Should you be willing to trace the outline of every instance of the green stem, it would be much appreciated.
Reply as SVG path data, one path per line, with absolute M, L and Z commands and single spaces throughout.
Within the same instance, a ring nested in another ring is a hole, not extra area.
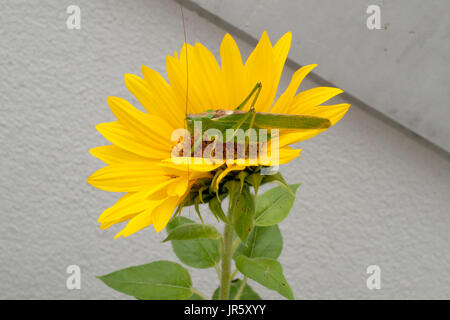
M 220 300 L 228 300 L 229 296 L 230 285 L 231 277 L 231 263 L 232 253 L 233 231 L 233 227 L 229 224 L 225 224 L 223 239 L 222 258 L 221 274 L 220 293 Z
M 247 281 L 247 276 L 245 276 L 237 292 L 235 298 L 234 296 L 234 300 L 239 300 L 242 293 L 246 285 Z

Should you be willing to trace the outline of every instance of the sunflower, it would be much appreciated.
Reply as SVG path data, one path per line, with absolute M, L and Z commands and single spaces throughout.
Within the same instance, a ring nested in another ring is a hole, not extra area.
M 139 111 L 125 100 L 117 97 L 108 97 L 107 102 L 118 121 L 99 124 L 96 128 L 112 145 L 98 147 L 90 150 L 91 154 L 105 162 L 107 166 L 97 171 L 88 178 L 88 183 L 102 190 L 126 193 L 118 202 L 100 215 L 99 220 L 103 229 L 120 222 L 129 221 L 126 226 L 116 237 L 130 235 L 150 225 L 158 232 L 165 228 L 176 208 L 182 206 L 192 190 L 202 190 L 214 182 L 213 189 L 218 191 L 220 182 L 232 171 L 246 170 L 246 165 L 203 162 L 199 164 L 177 164 L 171 161 L 173 148 L 180 142 L 171 140 L 174 130 L 186 127 L 186 113 L 199 114 L 208 110 L 233 110 L 246 98 L 256 83 L 261 83 L 262 87 L 254 106 L 255 111 L 278 114 L 307 115 L 329 119 L 332 125 L 338 122 L 348 110 L 350 104 L 343 104 L 322 106 L 324 102 L 341 93 L 341 89 L 329 87 L 318 87 L 296 94 L 301 82 L 316 65 L 308 65 L 296 71 L 284 93 L 274 102 L 283 67 L 291 45 L 291 33 L 286 33 L 273 47 L 265 31 L 257 45 L 244 64 L 239 50 L 233 38 L 227 33 L 220 46 L 220 65 L 210 51 L 200 43 L 193 45 L 184 44 L 180 52 L 166 58 L 167 81 L 157 72 L 145 66 L 142 67 L 143 78 L 130 74 L 125 75 L 125 85 L 142 105 L 146 112 Z M 299 156 L 301 149 L 293 149 L 290 145 L 313 137 L 326 129 L 303 130 L 279 130 L 279 164 L 286 163 Z M 249 104 L 243 110 L 248 110 Z

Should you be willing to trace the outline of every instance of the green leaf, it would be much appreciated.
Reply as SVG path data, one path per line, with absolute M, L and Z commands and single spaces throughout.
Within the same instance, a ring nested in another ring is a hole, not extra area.
M 241 255 L 244 255 L 250 258 L 264 257 L 269 258 L 276 259 L 280 256 L 282 249 L 283 245 L 283 241 L 281 233 L 277 224 L 272 226 L 264 227 L 255 227 L 249 237 L 248 242 L 248 246 L 246 247 L 241 243 L 236 250 L 233 256 L 234 259 Z
M 151 263 L 127 268 L 99 277 L 106 285 L 120 292 L 145 300 L 178 300 L 185 299 L 191 296 L 192 292 L 191 290 L 192 284 L 190 276 L 187 270 L 179 264 L 168 261 L 157 261 Z
M 276 187 L 269 190 L 263 194 L 257 197 L 256 218 L 255 224 L 258 226 L 269 226 L 277 224 L 284 220 L 289 213 L 295 201 L 295 197 L 288 193 L 284 188 L 280 187 Z M 300 185 L 300 184 L 293 184 L 288 186 L 294 195 Z
M 247 240 L 253 228 L 255 212 L 254 200 L 252 195 L 248 186 L 245 186 L 239 196 L 237 200 L 236 204 L 232 209 L 232 224 L 236 233 L 239 237 L 244 245 L 247 245 Z
M 172 230 L 167 237 L 162 241 L 165 242 L 171 240 L 182 240 L 201 239 L 199 238 L 208 239 L 220 239 L 221 235 L 214 226 L 210 225 L 194 223 L 186 223 L 178 226 Z
M 180 260 L 182 262 L 190 267 L 199 268 L 210 268 L 217 264 L 220 260 L 220 254 L 219 250 L 220 246 L 220 241 L 211 239 L 193 239 L 191 240 L 172 240 L 171 242 L 172 248 L 174 252 Z M 184 217 L 175 217 L 168 225 L 166 229 L 169 235 L 176 227 L 183 224 L 192 223 L 193 221 Z
M 241 255 L 236 260 L 236 267 L 241 273 L 264 286 L 279 293 L 283 296 L 291 300 L 295 298 L 294 297 L 291 289 L 283 275 L 283 271 L 281 266 L 278 261 L 268 258 L 251 258 Z
M 239 300 L 262 300 L 262 298 L 247 284 L 246 284 L 242 292 Z M 242 283 L 242 280 L 238 279 L 231 281 L 230 289 L 230 293 L 229 294 L 230 300 L 233 300 L 237 293 Z M 219 296 L 220 288 L 219 286 L 214 292 L 212 298 L 212 300 L 219 300 Z
M 209 201 L 209 208 L 213 213 L 215 215 L 221 219 L 224 223 L 229 223 L 228 219 L 225 214 L 222 208 L 221 204 L 217 198 L 216 196 Z

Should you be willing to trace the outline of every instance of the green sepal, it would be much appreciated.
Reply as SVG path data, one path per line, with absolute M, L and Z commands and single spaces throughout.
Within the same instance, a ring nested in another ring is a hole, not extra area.
M 244 185 L 245 179 L 248 175 L 249 174 L 245 171 L 241 171 L 237 176 L 239 178 L 240 182 L 240 191 L 242 191 Z
M 224 171 L 222 168 L 218 168 L 212 180 L 209 185 L 209 193 L 213 194 L 216 193 L 217 197 L 219 200 L 220 201 L 219 195 L 218 191 L 220 191 L 215 188 L 216 182 L 221 173 Z
M 204 223 L 204 221 L 201 215 L 199 207 L 200 199 L 198 195 L 195 199 L 194 203 L 194 207 L 197 214 L 199 218 L 202 223 L 203 225 Z
M 258 193 L 259 187 L 265 177 L 259 173 L 251 173 L 246 179 L 247 182 L 253 187 L 255 191 L 255 195 L 259 194 Z
M 211 199 L 208 204 L 209 208 L 213 214 L 225 223 L 229 224 L 230 223 L 223 210 L 221 204 L 217 198 L 215 197 Z

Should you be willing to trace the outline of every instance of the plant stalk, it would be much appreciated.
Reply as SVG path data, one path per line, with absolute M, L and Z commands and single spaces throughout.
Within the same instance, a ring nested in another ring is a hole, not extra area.
M 220 291 L 219 300 L 229 300 L 229 295 L 231 279 L 231 261 L 233 250 L 232 251 L 233 237 L 233 229 L 230 224 L 226 223 L 224 228 L 223 241 L 222 255 L 221 276 Z

